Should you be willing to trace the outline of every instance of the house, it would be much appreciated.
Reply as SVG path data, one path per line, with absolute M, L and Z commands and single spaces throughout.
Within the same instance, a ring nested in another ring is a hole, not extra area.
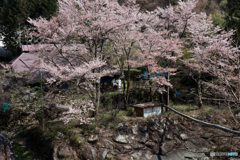
M 10 62 L 9 64 L 13 71 L 18 73 L 23 72 L 27 72 L 32 71 L 34 71 L 29 73 L 31 74 L 30 76 L 31 80 L 35 81 L 39 78 L 39 74 L 38 70 L 39 66 L 39 60 L 38 56 L 34 51 L 36 47 L 43 47 L 45 46 L 49 48 L 54 47 L 53 45 L 48 45 L 44 44 L 46 45 L 37 45 L 39 46 L 33 45 L 22 45 L 22 54 L 18 57 Z M 120 71 L 118 71 L 111 74 L 105 76 L 101 78 L 101 85 L 103 89 L 103 86 L 107 86 L 110 87 L 106 84 L 111 84 L 110 86 L 118 88 L 121 86 L 121 83 L 119 79 L 121 74 Z M 101 67 L 100 70 L 115 70 L 117 69 L 109 65 L 105 65 Z M 51 76 L 47 73 L 43 73 L 43 78 L 46 76 Z M 74 63 L 79 63 L 79 61 L 75 61 Z M 61 61 L 62 62 L 59 61 L 59 63 L 65 63 Z M 86 56 L 85 59 L 87 59 Z M 65 88 L 67 87 L 62 87 Z
M 118 71 L 111 74 L 112 75 L 107 75 L 103 77 L 102 76 L 100 82 L 101 84 L 101 90 L 102 92 L 116 90 L 120 88 L 121 88 L 121 73 L 119 69 Z M 117 70 L 116 68 L 109 65 L 105 65 L 101 67 L 101 70 L 108 70 L 113 71 Z
M 39 60 L 38 55 L 34 54 L 36 53 L 31 52 L 33 49 L 34 48 L 30 45 L 23 45 L 22 47 L 22 51 L 21 55 L 9 62 L 8 64 L 14 72 L 18 73 L 23 72 L 27 72 L 25 73 L 38 69 L 39 67 Z M 30 74 L 29 77 L 30 81 L 34 81 L 35 82 L 37 80 L 39 76 L 39 72 L 38 72 L 34 71 L 36 72 L 31 72 L 31 76 Z

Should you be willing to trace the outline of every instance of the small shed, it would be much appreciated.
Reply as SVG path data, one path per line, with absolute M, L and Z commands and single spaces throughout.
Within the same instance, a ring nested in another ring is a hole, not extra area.
M 144 103 L 132 105 L 133 108 L 134 106 L 134 111 L 137 115 L 138 116 L 145 117 L 149 117 L 157 115 L 160 115 L 162 112 L 162 108 L 163 104 L 155 102 L 146 102 L 148 103 Z

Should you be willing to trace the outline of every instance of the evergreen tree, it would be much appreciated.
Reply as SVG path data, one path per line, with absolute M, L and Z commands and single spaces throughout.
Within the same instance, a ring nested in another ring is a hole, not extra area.
M 226 9 L 227 17 L 227 26 L 226 26 L 229 31 L 229 29 L 233 29 L 237 30 L 236 34 L 235 39 L 237 43 L 240 43 L 240 1 L 238 0 L 228 0 L 227 3 L 227 11 Z
M 22 31 L 27 28 L 31 26 L 30 25 L 27 21 L 28 17 L 35 19 L 41 16 L 42 17 L 49 19 L 52 15 L 54 15 L 57 10 L 57 0 L 4 0 L 0 2 L 0 35 L 5 37 L 4 38 L 4 42 L 6 46 L 7 49 L 11 51 L 16 55 L 19 48 L 22 43 L 26 45 L 27 41 L 24 38 L 23 32 Z

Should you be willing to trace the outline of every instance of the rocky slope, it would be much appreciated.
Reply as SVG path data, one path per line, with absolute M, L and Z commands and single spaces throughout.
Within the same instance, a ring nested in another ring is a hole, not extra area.
M 96 128 L 94 132 L 89 132 L 89 134 L 83 134 L 84 129 L 80 126 L 76 126 L 67 132 L 58 131 L 52 147 L 53 152 L 51 158 L 55 160 L 79 160 L 77 159 L 90 160 L 159 160 L 182 160 L 193 159 L 197 160 L 206 159 L 204 160 L 211 159 L 210 154 L 211 151 L 220 152 L 236 152 L 240 153 L 240 137 L 220 130 L 202 125 L 183 118 L 178 116 L 170 117 L 166 118 L 166 117 L 161 116 L 147 119 L 132 118 L 116 124 L 115 128 L 110 129 L 106 127 Z M 232 129 L 239 130 L 239 128 L 235 122 L 231 117 L 226 117 L 227 113 L 218 113 L 220 114 L 201 115 L 195 118 L 224 126 Z M 18 141 L 15 136 L 16 134 L 6 130 L 2 130 L 0 133 L 9 138 L 9 140 Z M 216 157 L 220 159 L 226 159 L 229 157 Z M 5 153 L 0 152 L 0 157 L 3 157 Z M 240 120 L 240 113 L 237 118 Z M 0 147 L 1 145 L 2 141 L 0 141 Z
M 86 137 L 81 137 L 78 139 L 79 147 L 75 148 L 75 152 L 71 152 L 74 148 L 68 147 L 55 149 L 55 159 L 74 159 L 87 159 L 94 160 L 96 159 L 101 160 L 106 159 L 113 160 L 132 160 L 130 159 L 139 160 L 156 160 L 160 159 L 165 160 L 206 159 L 210 159 L 209 155 L 210 151 L 223 152 L 234 152 L 232 151 L 240 152 L 240 136 L 236 136 L 217 129 L 206 127 L 200 124 L 195 123 L 179 117 L 173 118 L 151 118 L 147 120 L 138 120 L 119 123 L 115 131 L 104 128 L 98 129 L 96 134 L 90 135 Z M 227 127 L 231 127 L 223 117 L 219 122 L 219 123 Z M 217 121 L 216 117 L 208 117 L 210 121 Z M 75 136 L 80 134 L 76 133 Z M 79 154 L 79 157 L 75 156 Z

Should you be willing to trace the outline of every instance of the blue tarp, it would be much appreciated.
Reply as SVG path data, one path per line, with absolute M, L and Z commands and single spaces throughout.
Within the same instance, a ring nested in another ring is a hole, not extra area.
M 2 107 L 1 105 L 1 109 L 2 111 L 10 109 L 9 108 L 7 102 L 3 102 Z
M 175 92 L 176 96 L 179 96 L 180 95 L 179 92 L 178 93 L 176 89 Z
M 166 73 L 167 72 L 159 73 L 154 72 L 156 73 L 150 73 L 150 75 L 147 71 L 143 71 L 142 74 L 142 79 L 148 79 L 148 78 L 157 76 L 158 78 L 160 76 L 165 77 Z

